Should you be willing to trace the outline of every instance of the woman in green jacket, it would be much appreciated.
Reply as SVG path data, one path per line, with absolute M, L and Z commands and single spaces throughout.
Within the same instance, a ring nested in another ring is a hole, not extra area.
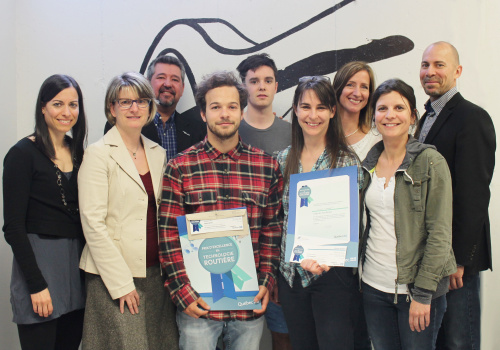
M 381 84 L 374 93 L 372 103 L 375 124 L 383 139 L 371 149 L 363 163 L 365 174 L 365 185 L 362 195 L 366 216 L 366 224 L 361 237 L 360 274 L 362 282 L 363 300 L 368 329 L 375 349 L 434 349 L 436 338 L 446 306 L 445 294 L 448 290 L 449 275 L 457 270 L 451 246 L 452 210 L 452 193 L 450 173 L 445 160 L 432 146 L 419 143 L 409 133 L 419 119 L 413 89 L 401 80 L 391 79 Z

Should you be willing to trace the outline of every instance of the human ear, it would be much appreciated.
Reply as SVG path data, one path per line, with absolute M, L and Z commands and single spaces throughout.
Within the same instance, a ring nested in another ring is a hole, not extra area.
M 111 115 L 115 118 L 116 118 L 116 114 L 114 104 L 112 103 L 111 102 L 109 107 Z
M 455 71 L 455 80 L 459 78 L 461 76 L 462 72 L 462 66 L 460 65 L 458 65 Z
M 206 123 L 206 119 L 205 112 L 204 112 L 201 110 L 200 109 L 200 114 L 203 121 Z
M 337 108 L 336 104 L 334 107 L 333 105 L 332 112 L 332 117 L 330 118 L 333 118 L 336 114 L 336 108 L 337 110 L 336 106 Z

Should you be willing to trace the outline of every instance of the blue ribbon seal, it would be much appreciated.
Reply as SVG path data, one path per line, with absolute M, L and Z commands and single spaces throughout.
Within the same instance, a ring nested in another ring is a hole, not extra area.
M 293 260 L 294 261 L 300 262 L 301 259 L 303 259 L 304 248 L 302 246 L 298 245 L 299 246 L 294 247 L 293 251 L 294 255 Z
M 298 192 L 298 195 L 300 199 L 300 207 L 308 207 L 308 204 L 310 200 L 311 190 L 307 185 L 305 185 L 301 187 Z
M 198 232 L 200 229 L 200 220 L 193 220 L 192 222 L 191 220 L 192 227 L 193 225 L 192 232 Z
M 237 298 L 235 288 L 235 284 L 240 284 L 247 279 L 244 272 L 236 266 L 239 259 L 239 250 L 235 241 L 228 237 L 205 239 L 201 244 L 198 250 L 198 257 L 203 268 L 210 273 L 213 297 L 213 301 L 216 302 L 224 297 L 235 299 Z

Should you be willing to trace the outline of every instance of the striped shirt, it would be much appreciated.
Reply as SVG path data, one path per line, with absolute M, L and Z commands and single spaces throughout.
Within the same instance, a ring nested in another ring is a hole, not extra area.
M 161 115 L 157 112 L 155 116 L 153 121 L 157 129 L 158 135 L 161 142 L 161 146 L 166 150 L 166 155 L 167 161 L 174 157 L 177 153 L 177 138 L 175 120 L 175 111 L 172 115 L 164 124 L 161 118 Z
M 280 268 L 281 274 L 291 287 L 293 287 L 293 282 L 296 272 L 300 275 L 302 285 L 304 288 L 308 286 L 321 275 L 315 275 L 305 270 L 298 264 L 288 262 L 289 259 L 285 258 L 286 246 L 286 241 L 289 206 L 289 184 L 287 183 L 284 189 L 282 203 L 284 211 L 284 216 L 281 245 Z M 358 168 L 358 181 L 359 189 L 362 189 L 363 179 L 363 173 L 358 158 L 352 152 L 351 154 L 338 155 L 335 167 L 336 168 L 346 167 L 356 165 Z M 324 150 L 310 171 L 316 171 L 330 169 L 331 161 L 325 150 Z M 291 146 L 289 146 L 278 154 L 278 160 L 282 172 L 284 172 L 286 162 Z M 299 173 L 303 173 L 303 169 L 301 163 L 299 163 Z
M 191 147 L 171 160 L 167 166 L 163 181 L 163 191 L 160 209 L 160 261 L 167 276 L 165 285 L 168 289 L 175 304 L 182 311 L 200 297 L 191 285 L 185 269 L 177 227 L 176 218 L 186 214 L 243 207 L 247 208 L 248 217 L 259 286 L 265 286 L 270 292 L 274 287 L 279 260 L 279 248 L 282 224 L 280 215 L 283 181 L 277 161 L 262 151 L 240 142 L 232 151 L 223 154 L 213 147 L 206 139 Z M 237 311 L 210 311 L 206 318 L 222 321 L 256 319 L 252 310 L 239 310 Z

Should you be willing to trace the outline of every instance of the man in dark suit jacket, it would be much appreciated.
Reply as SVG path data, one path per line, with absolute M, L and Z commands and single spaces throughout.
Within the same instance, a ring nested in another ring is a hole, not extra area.
M 435 145 L 438 151 L 446 158 L 452 176 L 453 196 L 453 248 L 458 267 L 457 272 L 450 276 L 450 290 L 447 296 L 448 305 L 438 337 L 437 349 L 480 349 L 480 339 L 479 271 L 492 269 L 490 233 L 488 210 L 490 198 L 490 184 L 494 170 L 496 139 L 493 123 L 487 112 L 480 107 L 464 99 L 456 88 L 456 81 L 460 76 L 462 71 L 457 50 L 450 43 L 438 42 L 431 45 L 424 51 L 420 71 L 421 84 L 429 98 L 425 106 L 426 112 L 421 119 L 416 136 L 421 142 Z
M 184 89 L 185 69 L 181 62 L 176 57 L 163 55 L 158 57 L 149 64 L 146 75 L 152 86 L 158 102 L 158 111 L 152 122 L 143 128 L 142 134 L 148 138 L 158 143 L 166 150 L 167 156 L 167 160 L 205 138 L 206 132 L 206 125 L 202 120 L 198 108 L 193 108 L 181 114 L 176 112 L 176 107 L 183 93 Z M 105 127 L 105 133 L 112 127 L 108 122 Z

